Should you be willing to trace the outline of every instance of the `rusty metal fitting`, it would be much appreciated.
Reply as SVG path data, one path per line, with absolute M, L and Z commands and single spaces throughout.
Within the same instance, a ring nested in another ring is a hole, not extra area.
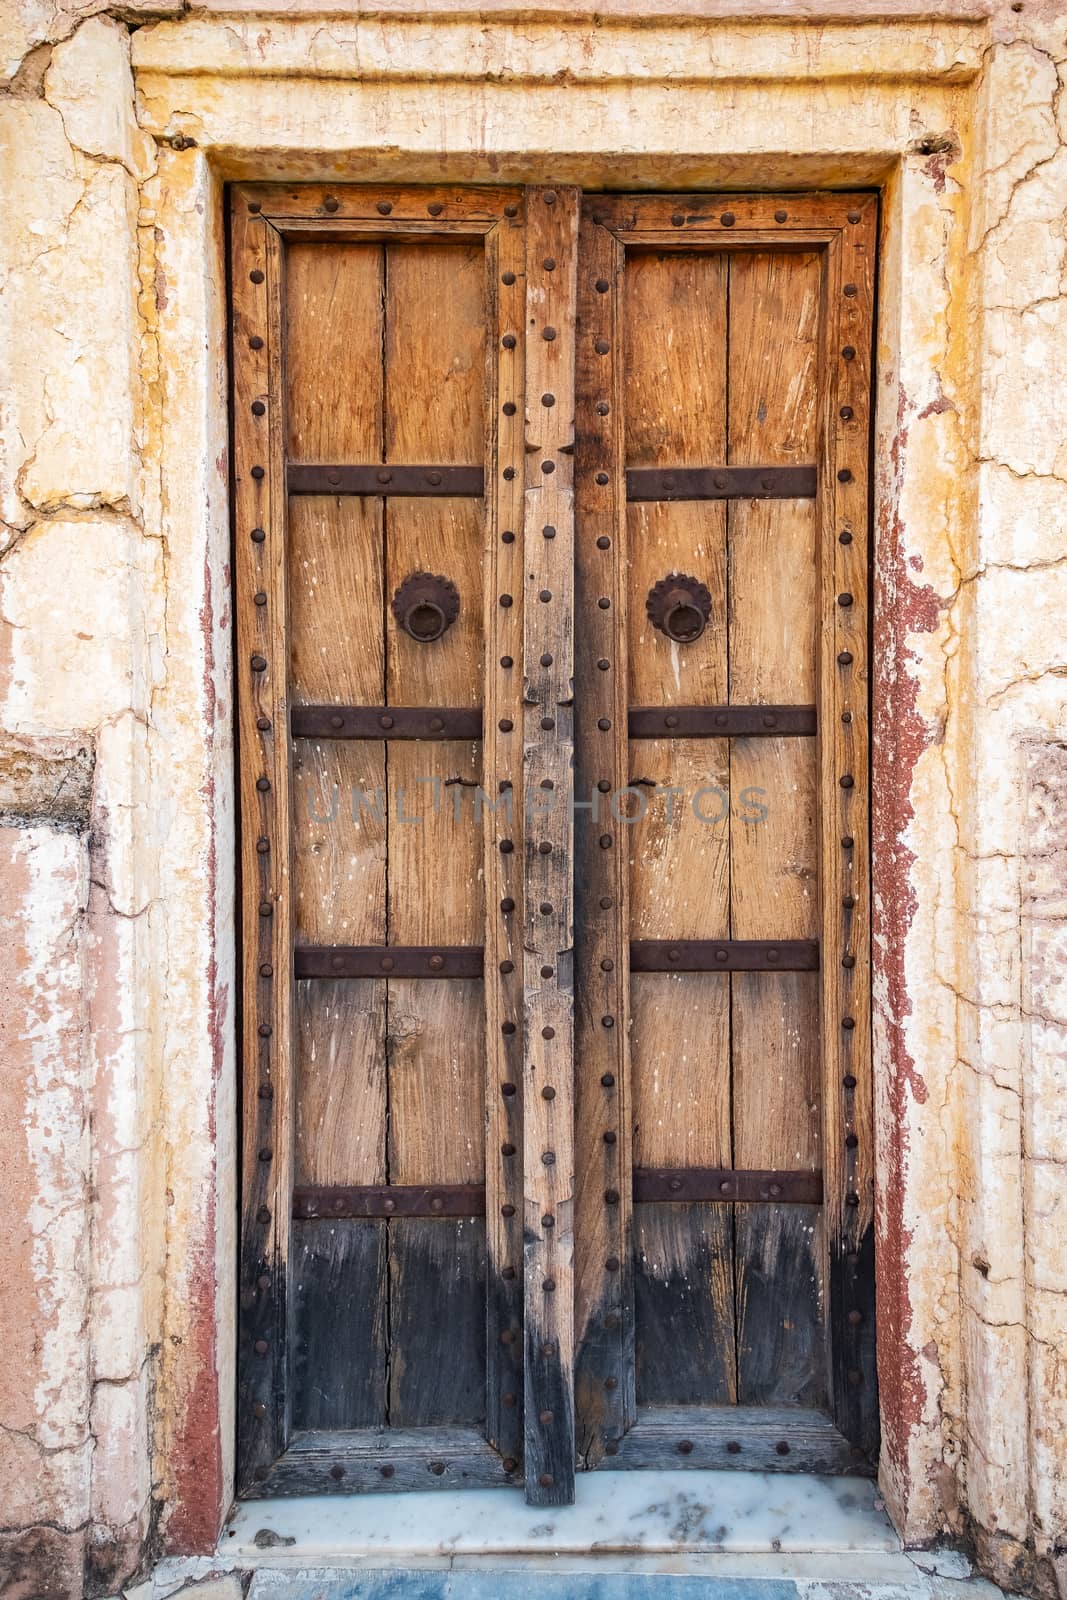
M 398 587 L 392 599 L 392 610 L 400 627 L 416 642 L 432 642 L 440 638 L 457 618 L 461 601 L 456 586 L 446 577 L 425 572 L 416 572 L 409 575 Z
M 672 573 L 653 586 L 648 595 L 646 605 L 647 613 L 652 624 L 674 642 L 684 644 L 695 642 L 705 630 L 711 612 L 711 596 L 707 587 L 697 579 L 680 573 Z

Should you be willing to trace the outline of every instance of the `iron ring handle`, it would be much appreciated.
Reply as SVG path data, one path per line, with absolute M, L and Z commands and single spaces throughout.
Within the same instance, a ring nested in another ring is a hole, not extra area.
M 460 602 L 457 587 L 446 577 L 423 572 L 416 572 L 408 576 L 398 587 L 393 597 L 392 610 L 400 628 L 418 643 L 429 643 L 441 638 L 458 616 Z

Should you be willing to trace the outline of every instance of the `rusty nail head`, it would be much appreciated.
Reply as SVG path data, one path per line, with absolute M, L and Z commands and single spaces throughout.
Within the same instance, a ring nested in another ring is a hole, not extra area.
M 502 1459 L 502 1469 L 507 1473 L 511 1473 L 516 1469 L 517 1463 L 515 1458 L 507 1457 Z
M 433 216 L 439 216 L 444 208 L 443 204 L 439 202 L 430 202 L 427 207 L 428 213 Z M 509 212 L 505 207 L 505 214 L 513 214 L 513 212 Z
M 261 1274 L 257 1279 L 257 1287 L 264 1291 L 271 1286 L 271 1277 L 267 1274 Z
M 542 1037 L 546 1040 L 552 1040 L 555 1036 L 555 1029 L 550 1026 L 546 1026 L 541 1029 Z M 550 1094 L 546 1094 L 545 1098 L 553 1098 L 554 1091 Z
M 541 1222 L 543 1229 L 550 1229 L 554 1227 L 555 1223 L 555 1217 L 551 1214 L 546 1214 L 542 1216 Z
M 674 1178 L 669 1181 L 669 1187 L 672 1192 L 678 1192 L 683 1188 L 683 1184 L 682 1180 L 678 1178 Z
M 259 971 L 261 976 L 268 978 L 273 976 L 273 965 L 268 962 L 260 964 Z
M 430 1210 L 437 1213 L 442 1212 L 444 1203 L 440 1196 L 433 1196 L 430 1201 Z
M 778 1441 L 775 1448 L 778 1454 L 783 1456 L 790 1453 L 790 1447 L 787 1441 Z
M 839 664 L 844 665 L 852 664 L 853 656 L 849 650 L 844 650 L 838 653 L 837 660 Z
M 551 902 L 541 902 L 539 908 L 539 910 L 542 915 L 552 915 L 554 908 Z
M 339 201 L 334 195 L 327 195 L 324 199 L 324 208 L 329 212 L 336 212 L 339 207 Z
M 678 1442 L 677 1450 L 680 1454 L 687 1455 L 692 1453 L 694 1447 L 692 1441 L 684 1439 Z
M 557 197 L 556 190 L 546 189 L 542 197 L 545 204 L 550 205 L 555 204 Z
M 254 543 L 263 543 L 266 537 L 265 530 L 257 527 L 252 529 L 250 537 Z
M 256 284 L 262 284 L 264 281 L 264 274 L 262 270 L 258 269 L 254 269 L 249 275 L 252 282 Z
M 619 1191 L 612 1189 L 605 1190 L 604 1199 L 607 1204 L 618 1204 L 620 1197 Z
M 547 1293 L 551 1293 L 555 1291 L 556 1283 L 554 1279 L 550 1278 L 546 1278 L 543 1282 L 543 1291 Z
M 515 1206 L 510 1204 L 506 1204 L 501 1207 L 501 1214 L 505 1217 L 511 1217 L 515 1215 Z
M 857 211 L 850 211 L 847 215 L 847 220 L 852 224 L 858 224 L 861 219 L 861 214 Z
M 557 335 L 556 329 L 550 325 L 546 325 L 542 331 L 542 336 L 543 340 L 550 342 L 554 341 Z
M 732 1440 L 727 1442 L 727 1452 L 733 1454 L 737 1454 L 741 1452 L 741 1444 L 737 1441 Z
M 395 959 L 389 956 L 381 957 L 380 964 L 381 971 L 391 971 L 395 964 Z
M 513 1097 L 516 1093 L 516 1086 L 514 1083 L 506 1082 L 501 1085 L 502 1093 L 505 1098 Z
M 445 1463 L 441 1461 L 431 1461 L 428 1465 L 431 1472 L 435 1475 L 439 1476 L 443 1475 L 446 1469 Z
M 550 1410 L 544 1410 L 539 1413 L 539 1421 L 544 1425 L 549 1425 L 554 1419 L 554 1413 Z
M 838 480 L 842 483 L 847 483 L 852 481 L 852 471 L 848 468 L 843 468 L 838 471 L 837 476 Z
M 552 1474 L 548 1473 L 542 1473 L 538 1480 L 541 1487 L 546 1488 L 553 1486 L 554 1482 L 554 1478 Z
M 268 1224 L 271 1219 L 271 1213 L 268 1207 L 262 1205 L 257 1212 L 257 1221 L 261 1224 Z
M 434 954 L 429 959 L 429 966 L 431 970 L 440 971 L 444 966 L 444 958 L 439 954 Z
M 267 1415 L 267 1407 L 265 1403 L 261 1401 L 256 1401 L 253 1406 L 253 1413 L 256 1417 L 261 1419 Z
M 784 210 L 776 210 L 774 214 L 776 222 L 783 223 L 787 220 L 788 213 Z
M 251 410 L 254 415 L 261 416 L 265 414 L 266 408 L 265 404 L 261 400 L 257 400 L 252 403 Z
M 541 1092 L 543 1097 L 547 1102 L 555 1099 L 556 1091 L 554 1087 L 546 1085 Z
M 617 1133 L 613 1130 L 607 1130 L 603 1135 L 603 1142 L 608 1145 L 615 1145 L 617 1141 Z
M 259 350 L 263 348 L 264 342 L 261 336 L 254 335 L 249 338 L 249 347 L 254 350 Z
M 719 1183 L 719 1187 L 720 1193 L 727 1195 L 733 1192 L 733 1185 L 731 1181 L 725 1180 Z
M 615 1083 L 615 1075 L 609 1072 L 602 1074 L 600 1081 L 602 1086 L 606 1088 L 614 1087 Z
M 608 341 L 603 339 L 597 339 L 594 344 L 594 348 L 595 352 L 601 355 L 607 354 L 610 349 L 610 345 Z
M 500 908 L 503 913 L 507 914 L 514 910 L 515 902 L 513 898 L 509 896 L 501 900 L 500 904 Z
M 720 220 L 723 226 L 728 227 L 732 227 L 736 219 L 732 212 L 728 211 L 721 214 Z
M 555 1164 L 556 1158 L 554 1151 L 544 1151 L 541 1158 L 543 1165 L 550 1166 Z

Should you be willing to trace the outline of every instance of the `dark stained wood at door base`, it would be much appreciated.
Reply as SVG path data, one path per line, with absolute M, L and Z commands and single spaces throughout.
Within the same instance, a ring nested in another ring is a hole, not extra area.
M 734 1405 L 641 1407 L 636 1423 L 614 1454 L 602 1464 L 613 1470 L 742 1470 L 754 1472 L 806 1472 L 831 1475 L 870 1473 L 871 1467 L 828 1418 L 802 1408 Z
M 254 1498 L 405 1492 L 521 1486 L 522 1478 L 514 1463 L 509 1466 L 474 1427 L 432 1426 L 415 1428 L 312 1429 L 295 1432 L 288 1448 L 263 1479 L 252 1486 L 247 1497 Z

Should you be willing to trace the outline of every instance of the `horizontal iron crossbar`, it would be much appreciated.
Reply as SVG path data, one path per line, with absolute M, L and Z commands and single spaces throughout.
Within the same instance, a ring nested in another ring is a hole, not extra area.
M 485 1187 L 478 1184 L 456 1185 L 366 1185 L 358 1186 L 296 1187 L 293 1193 L 293 1217 L 301 1220 L 432 1216 L 473 1217 L 485 1215 Z
M 638 1203 L 675 1202 L 726 1203 L 747 1202 L 820 1204 L 823 1197 L 822 1172 L 743 1170 L 720 1168 L 656 1169 L 634 1169 L 633 1197 Z M 478 1184 L 450 1185 L 297 1186 L 293 1193 L 293 1217 L 301 1220 L 427 1216 L 473 1217 L 485 1215 L 485 1187 Z
M 291 464 L 287 468 L 287 486 L 289 494 L 389 496 L 421 496 L 478 498 L 484 495 L 484 468 L 473 466 L 354 464 Z
M 630 969 L 634 972 L 666 972 L 813 971 L 819 968 L 819 946 L 816 940 L 632 940 L 630 946 Z
M 459 947 L 383 946 L 298 946 L 295 951 L 295 977 L 300 978 L 371 978 L 375 977 L 412 978 L 478 978 L 483 974 L 483 950 L 481 946 Z
M 628 714 L 628 729 L 630 738 L 743 737 L 768 737 L 814 735 L 817 727 L 816 707 L 806 705 L 680 706 L 631 707 Z
M 632 501 L 714 500 L 736 498 L 813 498 L 816 493 L 817 474 L 815 465 L 791 466 L 757 466 L 673 467 L 671 468 L 629 468 L 626 473 L 627 499 Z
M 292 707 L 291 727 L 294 737 L 378 740 L 382 739 L 479 740 L 482 736 L 482 712 L 479 708 L 412 707 L 304 705 Z
M 635 1202 L 692 1202 L 709 1203 L 756 1202 L 821 1204 L 823 1197 L 822 1171 L 800 1171 L 740 1170 L 721 1168 L 639 1168 L 634 1171 L 633 1193 Z

